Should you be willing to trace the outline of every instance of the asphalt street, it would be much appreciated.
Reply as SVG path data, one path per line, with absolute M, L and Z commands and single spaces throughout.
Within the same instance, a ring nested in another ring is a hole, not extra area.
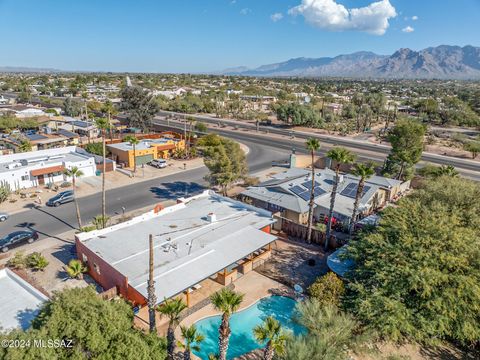
M 297 144 L 297 150 L 304 146 L 304 140 L 310 137 L 315 137 L 319 139 L 324 149 L 333 146 L 343 146 L 352 150 L 361 158 L 376 160 L 378 162 L 383 162 L 390 151 L 390 147 L 387 145 L 369 143 L 364 141 L 343 137 L 334 136 L 295 131 L 269 126 L 259 126 L 259 133 L 269 133 L 283 136 L 285 138 L 271 137 L 262 139 L 257 135 L 256 126 L 253 124 L 224 119 L 219 119 L 201 115 L 193 115 L 193 117 L 201 121 L 216 124 L 221 123 L 225 125 L 237 127 L 239 129 L 235 131 L 218 128 L 210 128 L 210 130 L 232 138 L 240 138 L 245 139 L 277 148 L 283 148 Z M 444 165 L 453 165 L 460 172 L 466 176 L 480 181 L 480 163 L 474 161 L 424 152 L 422 156 L 423 161 L 435 164 Z M 183 123 L 177 120 L 169 120 L 170 125 L 183 129 Z M 159 114 L 168 115 L 172 115 L 182 120 L 184 115 L 176 113 L 163 111 Z M 168 124 L 162 117 L 157 117 L 155 122 L 163 124 Z M 288 139 L 291 134 L 294 134 L 297 141 Z M 243 132 L 243 135 L 235 135 Z
M 199 168 L 188 170 L 175 174 L 110 190 L 106 192 L 107 208 L 107 214 L 112 215 L 122 213 L 122 206 L 128 212 L 148 206 L 157 204 L 158 202 L 177 199 L 178 197 L 187 196 L 200 192 L 206 184 L 203 179 L 207 172 L 207 168 Z M 23 228 L 29 228 L 38 231 L 41 238 L 52 237 L 77 227 L 77 223 L 74 203 L 67 203 L 56 208 L 44 206 L 37 208 L 28 208 L 21 212 L 14 214 L 4 223 L 0 223 L 0 237 L 14 231 Z M 247 159 L 251 173 L 270 168 L 272 160 L 286 160 L 285 153 L 272 148 L 259 145 L 249 141 L 244 142 L 250 149 Z M 80 198 L 79 205 L 84 223 L 90 222 L 93 217 L 101 213 L 101 192 L 97 194 Z M 117 176 L 126 176 L 121 173 Z

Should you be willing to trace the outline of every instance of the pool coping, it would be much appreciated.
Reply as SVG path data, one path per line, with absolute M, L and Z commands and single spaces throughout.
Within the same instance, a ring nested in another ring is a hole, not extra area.
M 283 297 L 287 297 L 295 301 L 297 301 L 296 299 L 290 296 L 277 294 L 269 294 L 263 296 L 259 298 L 255 301 L 247 306 L 238 310 L 231 314 L 231 316 L 236 313 L 238 313 L 244 311 L 253 306 L 263 299 L 270 297 L 276 296 Z M 196 324 L 198 322 L 208 318 L 218 316 L 222 316 L 221 312 L 214 314 L 205 316 L 195 321 L 192 325 Z

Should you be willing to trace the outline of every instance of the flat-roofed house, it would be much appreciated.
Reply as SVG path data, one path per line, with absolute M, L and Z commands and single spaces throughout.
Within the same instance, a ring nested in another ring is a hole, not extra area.
M 12 190 L 22 189 L 37 186 L 47 185 L 50 183 L 57 183 L 70 180 L 62 173 L 66 169 L 75 166 L 83 172 L 83 177 L 94 176 L 96 172 L 95 158 L 82 149 L 72 146 L 59 148 L 35 151 L 6 155 L 0 157 L 0 182 L 7 182 Z
M 48 298 L 40 291 L 9 269 L 5 268 L 0 271 L 0 331 L 8 331 L 19 328 L 25 330 L 30 327 L 31 321 L 37 316 L 39 309 Z
M 173 155 L 174 152 L 178 149 L 185 149 L 185 140 L 168 137 L 162 137 L 164 138 L 152 139 L 144 139 L 139 141 L 135 148 L 128 142 L 109 144 L 107 146 L 113 157 L 117 162 L 126 164 L 127 167 L 134 167 L 134 158 L 137 165 L 145 164 L 155 159 L 166 159 Z
M 77 254 L 80 260 L 87 264 L 91 276 L 105 289 L 116 288 L 119 294 L 140 306 L 145 305 L 147 300 L 147 284 L 149 269 L 149 235 L 153 234 L 154 248 L 154 275 L 156 296 L 159 302 L 183 293 L 188 294 L 190 289 L 204 280 L 213 278 L 222 285 L 227 285 L 265 261 L 270 255 L 270 244 L 277 238 L 270 234 L 271 226 L 275 221 L 270 212 L 219 195 L 208 189 L 200 194 L 186 199 L 179 199 L 177 204 L 157 211 L 152 211 L 122 223 L 103 229 L 75 235 Z

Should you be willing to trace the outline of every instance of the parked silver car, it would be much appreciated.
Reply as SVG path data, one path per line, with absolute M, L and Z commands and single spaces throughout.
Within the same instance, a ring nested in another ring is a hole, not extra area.
M 0 222 L 4 222 L 5 221 L 9 218 L 9 214 L 8 213 L 0 212 Z

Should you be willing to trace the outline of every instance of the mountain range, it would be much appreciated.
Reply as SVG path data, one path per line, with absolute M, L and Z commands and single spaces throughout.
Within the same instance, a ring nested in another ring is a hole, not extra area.
M 363 51 L 334 57 L 310 58 L 296 58 L 280 63 L 265 65 L 252 69 L 241 67 L 223 70 L 222 74 L 229 75 L 259 76 L 272 77 L 350 77 L 354 78 L 427 79 L 480 79 L 480 47 L 468 46 L 454 46 L 443 45 L 435 47 L 431 47 L 418 51 L 405 48 L 400 49 L 391 55 L 379 55 L 372 52 Z

